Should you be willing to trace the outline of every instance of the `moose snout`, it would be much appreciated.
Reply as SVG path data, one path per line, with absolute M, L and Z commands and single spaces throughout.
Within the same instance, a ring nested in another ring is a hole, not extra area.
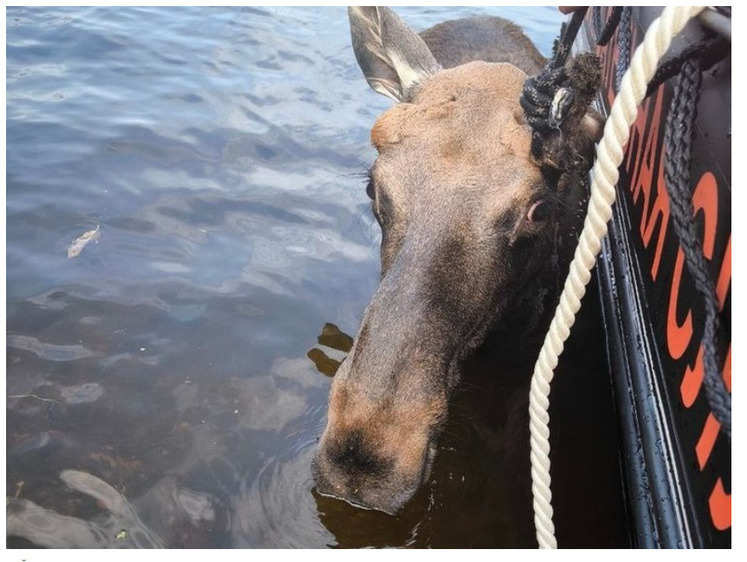
M 321 494 L 343 500 L 358 507 L 378 510 L 394 515 L 401 509 L 421 485 L 426 475 L 426 454 L 422 453 L 422 459 L 414 466 L 410 468 L 403 467 L 398 458 L 377 450 L 366 444 L 365 439 L 360 431 L 353 431 L 344 436 L 332 436 L 322 439 L 314 459 L 312 466 L 317 491 Z
M 398 392 L 383 396 L 373 396 L 365 388 L 351 382 L 348 378 L 350 363 L 347 359 L 332 384 L 327 424 L 319 441 L 312 464 L 312 472 L 318 493 L 344 500 L 356 506 L 396 514 L 423 484 L 428 477 L 435 454 L 435 445 L 441 421 L 446 414 L 446 400 L 441 398 L 429 400 Z

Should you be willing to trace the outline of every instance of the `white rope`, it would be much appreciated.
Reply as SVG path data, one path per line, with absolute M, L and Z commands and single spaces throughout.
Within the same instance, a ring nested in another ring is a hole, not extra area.
M 591 194 L 586 218 L 560 300 L 535 366 L 531 382 L 529 406 L 530 422 L 531 467 L 534 516 L 537 540 L 540 548 L 558 548 L 554 534 L 549 454 L 549 392 L 554 370 L 578 311 L 589 280 L 612 214 L 611 207 L 616 198 L 615 186 L 619 178 L 618 168 L 624 158 L 623 148 L 628 140 L 630 127 L 637 117 L 637 108 L 643 99 L 649 82 L 655 73 L 658 63 L 668 49 L 672 40 L 692 17 L 700 13 L 705 7 L 667 7 L 650 26 L 641 45 L 637 49 L 621 83 L 620 91 L 614 102 L 604 128 L 604 135 L 597 149 L 597 157 L 592 170 Z

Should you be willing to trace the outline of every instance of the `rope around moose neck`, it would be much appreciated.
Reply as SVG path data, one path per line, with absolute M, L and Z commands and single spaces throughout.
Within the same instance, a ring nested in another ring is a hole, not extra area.
M 557 308 L 538 358 L 531 381 L 529 403 L 532 489 L 536 534 L 540 548 L 557 548 L 552 519 L 553 513 L 551 503 L 549 446 L 549 393 L 554 370 L 578 311 L 605 235 L 616 196 L 615 186 L 619 177 L 618 168 L 624 157 L 623 148 L 629 137 L 630 127 L 637 117 L 637 108 L 645 96 L 648 82 L 654 77 L 658 64 L 674 38 L 691 18 L 699 14 L 705 7 L 667 7 L 651 25 L 622 79 L 619 93 L 614 101 L 597 150 L 597 157 L 591 173 L 592 179 L 588 212 Z M 568 36 L 567 29 L 556 53 L 556 60 Z M 541 115 L 531 115 L 535 123 L 543 124 Z M 542 133 L 534 125 L 527 114 L 527 119 L 537 135 Z M 559 70 L 548 66 L 545 70 L 549 72 Z M 549 95 L 543 92 L 542 103 Z M 570 23 L 576 20 L 577 12 Z

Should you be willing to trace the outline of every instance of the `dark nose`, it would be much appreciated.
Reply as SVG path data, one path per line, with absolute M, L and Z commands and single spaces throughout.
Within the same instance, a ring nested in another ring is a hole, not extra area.
M 313 461 L 312 469 L 317 491 L 323 495 L 341 499 L 359 507 L 378 510 L 393 514 L 397 512 L 411 495 L 413 490 L 401 490 L 401 484 L 393 469 L 394 464 L 392 460 L 384 458 L 375 452 L 371 446 L 367 445 L 361 432 L 353 431 L 341 438 L 333 438 L 323 439 Z
M 329 447 L 327 454 L 331 463 L 352 476 L 356 476 L 360 479 L 384 477 L 391 469 L 392 462 L 382 458 L 376 454 L 370 446 L 365 443 L 362 432 L 357 430 L 349 433 L 346 437 Z

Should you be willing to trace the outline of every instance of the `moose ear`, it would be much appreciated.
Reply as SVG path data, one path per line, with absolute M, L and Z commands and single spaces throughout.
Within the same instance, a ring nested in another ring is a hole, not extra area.
M 355 6 L 348 9 L 354 53 L 368 83 L 376 91 L 397 101 L 407 101 L 413 93 L 416 86 L 426 78 L 440 71 L 440 66 L 421 37 L 401 20 L 391 9 L 384 7 L 363 7 Z

